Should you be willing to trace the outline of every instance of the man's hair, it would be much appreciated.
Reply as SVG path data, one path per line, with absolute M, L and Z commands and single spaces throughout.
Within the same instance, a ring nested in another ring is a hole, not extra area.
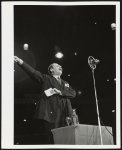
M 52 75 L 52 73 L 51 69 L 52 69 L 54 64 L 58 64 L 57 63 L 53 63 L 49 65 L 48 69 L 48 73 Z
M 53 68 L 53 62 L 50 66 L 49 64 L 48 71 L 48 73 L 52 75 L 51 68 Z

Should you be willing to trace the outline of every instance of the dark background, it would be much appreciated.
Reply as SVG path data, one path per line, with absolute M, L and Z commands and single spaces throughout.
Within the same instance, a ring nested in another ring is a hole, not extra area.
M 116 77 L 116 55 L 115 30 L 112 30 L 111 23 L 115 23 L 115 6 L 110 5 L 88 6 L 26 6 L 14 6 L 14 41 L 15 49 L 14 53 L 36 69 L 46 74 L 48 66 L 53 62 L 59 63 L 63 68 L 63 73 L 62 78 L 70 83 L 71 86 L 76 90 L 77 94 L 76 98 L 71 101 L 73 108 L 75 108 L 78 115 L 80 124 L 98 125 L 96 109 L 96 104 L 94 92 L 94 88 L 91 68 L 88 64 L 88 57 L 92 56 L 100 60 L 95 71 L 95 75 L 97 94 L 99 105 L 101 124 L 105 126 L 111 126 L 115 135 L 116 111 L 116 81 L 114 80 Z M 34 112 L 40 93 L 41 86 L 31 80 L 29 76 L 20 68 L 15 63 L 14 84 L 14 98 L 15 104 L 14 115 L 15 143 L 18 144 L 29 143 L 33 144 L 35 142 L 29 137 L 39 132 L 43 133 L 37 125 L 33 119 Z M 62 51 L 64 55 L 63 59 L 57 59 L 53 56 L 58 50 Z M 29 50 L 23 50 L 23 43 L 29 43 Z

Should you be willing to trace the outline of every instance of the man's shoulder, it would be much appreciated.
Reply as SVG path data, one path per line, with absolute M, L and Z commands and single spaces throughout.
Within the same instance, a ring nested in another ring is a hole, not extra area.
M 45 74 L 45 77 L 49 79 L 53 79 L 54 77 L 53 76 L 49 74 Z

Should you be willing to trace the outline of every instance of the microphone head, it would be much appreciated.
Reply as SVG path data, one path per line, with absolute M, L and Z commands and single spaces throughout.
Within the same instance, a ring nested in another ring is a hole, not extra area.
M 89 66 L 93 69 L 95 69 L 97 64 L 101 61 L 100 60 L 93 58 L 95 57 L 89 56 L 88 58 L 88 62 Z
M 88 59 L 88 63 L 90 63 L 95 59 L 91 56 L 89 56 Z
M 95 58 L 95 62 L 98 63 L 101 61 L 97 59 L 96 60 Z
M 93 60 L 94 59 L 91 55 L 90 57 L 89 55 L 88 60 Z

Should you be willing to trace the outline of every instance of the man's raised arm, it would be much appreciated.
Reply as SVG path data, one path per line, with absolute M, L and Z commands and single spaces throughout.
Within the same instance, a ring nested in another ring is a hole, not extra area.
M 36 70 L 28 64 L 23 61 L 23 60 L 16 56 L 14 56 L 14 61 L 27 73 L 30 77 L 34 79 L 38 82 L 40 82 L 44 80 L 44 75 L 40 72 Z

